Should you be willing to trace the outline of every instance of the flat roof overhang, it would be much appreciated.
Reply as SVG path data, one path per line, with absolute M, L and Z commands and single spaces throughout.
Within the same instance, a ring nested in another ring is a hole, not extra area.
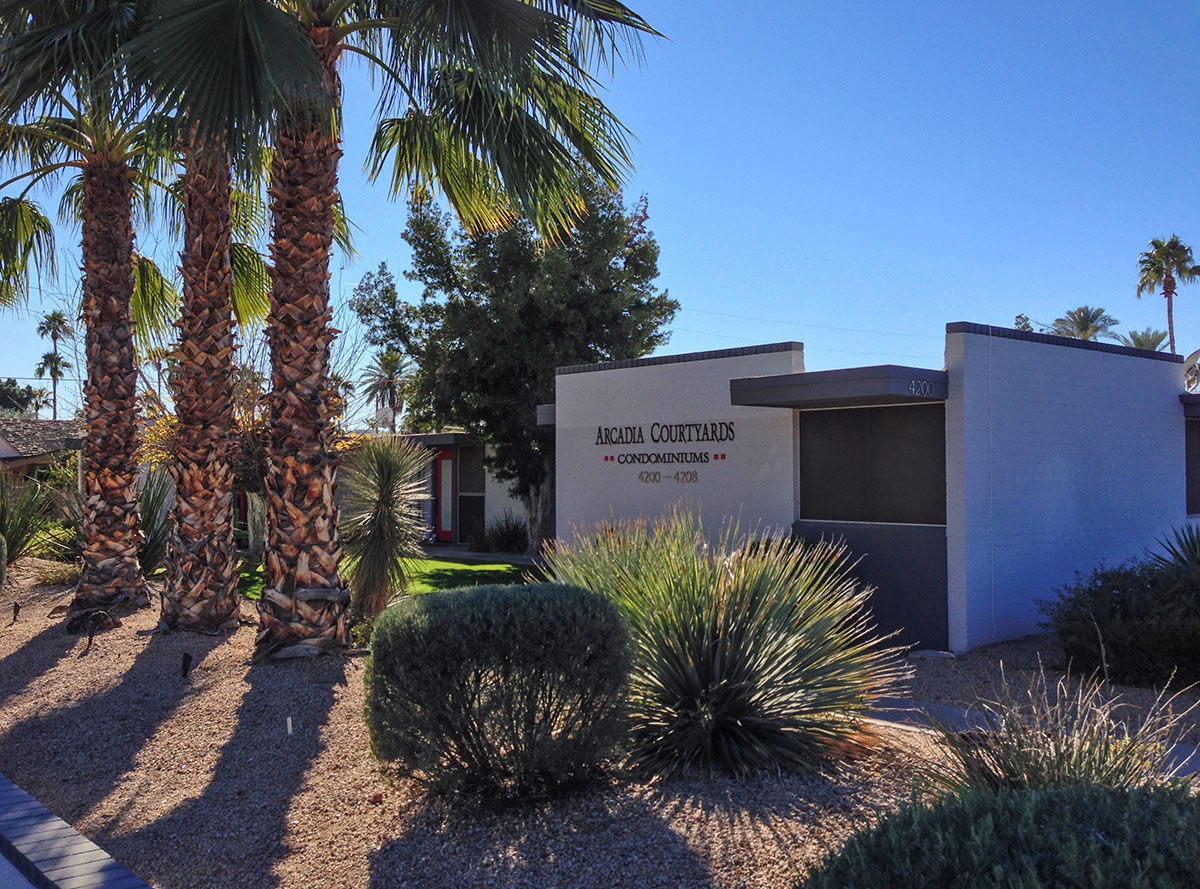
M 414 433 L 404 434 L 402 437 L 410 441 L 432 448 L 441 448 L 465 445 L 474 445 L 478 443 L 470 434 L 458 432 L 445 432 L 441 433 Z
M 917 404 L 945 401 L 948 396 L 948 376 L 946 371 L 893 365 L 880 365 L 865 367 L 734 379 L 730 381 L 730 398 L 733 405 L 807 409 Z
M 1185 418 L 1200 418 L 1200 394 L 1188 393 L 1179 394 L 1179 399 L 1183 407 Z

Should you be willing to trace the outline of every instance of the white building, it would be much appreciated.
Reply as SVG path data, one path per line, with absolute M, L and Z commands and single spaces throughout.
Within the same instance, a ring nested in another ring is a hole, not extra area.
M 555 405 L 539 411 L 540 419 L 556 424 L 557 536 L 613 519 L 656 516 L 683 499 L 701 510 L 710 529 L 736 515 L 744 529 L 766 526 L 810 537 L 842 537 L 861 560 L 856 572 L 878 589 L 872 606 L 882 630 L 902 629 L 901 640 L 921 647 L 961 651 L 1039 631 L 1038 604 L 1079 572 L 1139 555 L 1200 505 L 1200 449 L 1200 397 L 1185 395 L 1180 356 L 967 323 L 947 325 L 945 370 L 888 365 L 804 373 L 802 344 L 787 343 L 558 369 Z

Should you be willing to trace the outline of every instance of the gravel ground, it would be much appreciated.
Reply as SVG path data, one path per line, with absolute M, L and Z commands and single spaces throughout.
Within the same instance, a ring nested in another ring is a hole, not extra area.
M 538 807 L 504 812 L 458 808 L 424 797 L 412 783 L 386 781 L 371 757 L 361 712 L 362 660 L 333 658 L 250 666 L 254 629 L 244 626 L 230 636 L 152 634 L 157 616 L 151 608 L 123 615 L 123 626 L 99 634 L 90 652 L 48 612 L 70 600 L 70 588 L 35 586 L 40 563 L 29 558 L 13 569 L 0 604 L 0 770 L 159 889 L 290 887 L 604 887 L 785 887 L 850 834 L 909 799 L 914 760 L 930 754 L 927 738 L 917 733 L 879 726 L 877 751 L 836 776 L 764 776 L 746 782 L 696 773 L 646 785 L 622 774 L 587 795 Z M 195 659 L 189 678 L 180 676 L 185 651 Z M 13 601 L 23 604 L 18 622 L 7 625 Z
M 1029 678 L 1037 674 L 1040 665 L 1052 682 L 1068 674 L 1066 658 L 1054 635 L 1040 635 L 981 648 L 953 658 L 921 657 L 910 659 L 915 676 L 910 684 L 910 695 L 913 700 L 966 707 L 978 699 L 995 699 L 1003 675 L 1011 688 L 1018 691 L 1024 688 Z M 1152 707 L 1161 690 L 1110 684 L 1109 689 L 1127 706 L 1120 712 L 1123 718 L 1136 722 Z M 1182 740 L 1200 745 L 1200 689 L 1193 688 L 1180 693 L 1172 708 L 1177 712 L 1196 706 L 1186 723 L 1191 726 Z M 1075 669 L 1069 673 L 1069 681 L 1074 685 L 1082 675 Z M 1167 695 L 1181 689 L 1171 688 Z

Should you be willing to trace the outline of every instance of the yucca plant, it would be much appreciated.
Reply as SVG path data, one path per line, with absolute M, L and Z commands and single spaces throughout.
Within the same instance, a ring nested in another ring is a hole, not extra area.
M 52 490 L 33 479 L 21 484 L 11 481 L 7 475 L 0 475 L 0 534 L 5 540 L 7 552 L 7 563 L 11 565 L 28 552 L 38 538 L 49 526 L 53 518 L 52 509 L 54 499 Z
M 1190 524 L 1174 529 L 1170 537 L 1165 536 L 1157 540 L 1163 552 L 1151 554 L 1150 561 L 1159 569 L 1171 575 L 1177 583 L 1190 585 L 1193 590 L 1200 587 L 1200 530 Z
M 628 521 L 547 549 L 544 559 L 555 581 L 577 585 L 608 596 L 618 605 L 631 625 L 635 654 L 631 688 L 633 731 L 632 764 L 661 774 L 689 765 L 718 767 L 740 775 L 759 769 L 812 767 L 859 738 L 859 720 L 874 697 L 893 691 L 905 677 L 898 649 L 886 647 L 875 633 L 867 602 L 872 591 L 853 580 L 846 546 L 835 542 L 809 543 L 759 535 L 742 538 L 733 522 L 726 526 L 715 545 L 708 544 L 700 519 L 680 507 L 655 522 Z
M 147 473 L 139 484 L 138 493 L 139 525 L 145 537 L 137 555 L 144 576 L 148 576 L 161 566 L 165 556 L 173 519 L 170 508 L 174 487 L 170 474 L 165 468 L 158 468 Z
M 1096 677 L 1080 680 L 1073 690 L 1069 675 L 1051 681 L 1041 668 L 1025 685 L 1011 685 L 1003 674 L 995 700 L 977 700 L 972 708 L 982 715 L 982 725 L 968 731 L 956 731 L 932 719 L 948 756 L 923 760 L 922 773 L 934 789 L 958 794 L 972 790 L 1001 791 L 1095 785 L 1125 789 L 1156 783 L 1192 780 L 1182 777 L 1183 764 L 1173 760 L 1172 751 L 1185 733 L 1194 705 L 1176 712 L 1179 695 L 1160 695 L 1142 718 L 1125 720 L 1121 715 L 1128 707 Z
M 385 436 L 364 440 L 351 455 L 343 473 L 343 486 L 346 492 L 342 510 L 341 530 L 348 554 L 346 573 L 350 584 L 353 613 L 357 620 L 377 617 L 407 584 L 406 567 L 409 561 L 422 557 L 420 542 L 425 532 L 422 504 L 428 497 L 424 481 L 432 458 L 427 448 L 397 437 Z

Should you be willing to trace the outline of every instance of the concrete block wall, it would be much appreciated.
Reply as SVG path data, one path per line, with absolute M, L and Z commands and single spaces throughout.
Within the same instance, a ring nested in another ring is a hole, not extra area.
M 764 525 L 786 531 L 796 517 L 796 424 L 794 411 L 730 405 L 729 381 L 733 378 L 803 372 L 803 351 L 800 343 L 779 344 L 560 369 L 556 382 L 557 537 L 571 539 L 574 528 L 589 528 L 601 522 L 659 515 L 682 500 L 701 510 L 708 532 L 715 534 L 726 517 L 741 517 L 743 531 Z M 652 425 L 734 423 L 735 439 L 723 442 L 652 442 Z M 661 464 L 625 462 L 628 454 L 688 451 L 708 454 L 708 462 Z M 597 428 L 639 428 L 644 439 L 642 443 L 597 444 Z M 642 474 L 658 473 L 659 481 L 641 481 Z
M 1140 555 L 1155 539 L 1186 520 L 1183 410 L 1177 397 L 1183 390 L 1182 365 L 1163 356 L 1115 348 L 1086 348 L 1073 341 L 976 325 L 947 325 L 946 361 L 949 381 L 946 421 L 949 642 L 952 650 L 964 650 L 1041 631 L 1037 601 L 1053 598 L 1056 589 L 1104 560 L 1111 564 Z

